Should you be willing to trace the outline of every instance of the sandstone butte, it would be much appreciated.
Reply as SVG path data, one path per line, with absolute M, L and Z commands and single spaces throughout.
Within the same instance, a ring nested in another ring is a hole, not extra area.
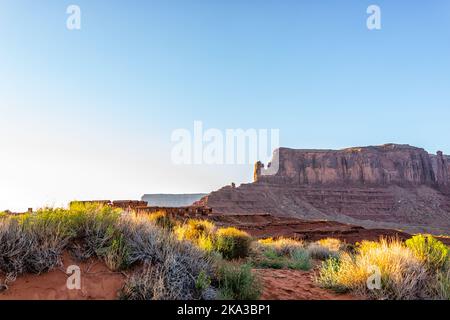
M 233 183 L 202 198 L 196 205 L 204 205 L 212 208 L 215 214 L 249 214 L 264 213 L 279 217 L 286 217 L 310 220 L 327 220 L 362 226 L 368 228 L 385 228 L 403 230 L 410 233 L 423 232 L 450 235 L 450 157 L 438 151 L 436 155 L 430 154 L 423 149 L 407 145 L 388 144 L 380 146 L 359 147 L 340 150 L 303 150 L 280 148 L 274 151 L 272 160 L 266 168 L 261 162 L 255 163 L 254 182 L 235 187 Z

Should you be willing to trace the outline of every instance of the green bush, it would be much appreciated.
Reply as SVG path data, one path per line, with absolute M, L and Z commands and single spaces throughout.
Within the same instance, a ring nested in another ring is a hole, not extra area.
M 258 242 L 252 253 L 251 257 L 253 265 L 258 268 L 262 268 L 283 269 L 287 268 L 297 270 L 309 270 L 311 267 L 311 259 L 308 251 L 299 245 L 290 245 L 288 250 L 280 250 L 281 246 L 275 246 L 273 242 L 267 243 L 265 239 L 265 242 Z
M 255 300 L 260 297 L 262 288 L 259 279 L 252 273 L 251 266 L 246 264 L 242 265 L 238 265 L 230 263 L 223 263 L 218 272 L 219 288 L 219 296 L 221 299 L 232 300 Z
M 195 284 L 196 289 L 200 292 L 202 292 L 206 290 L 210 287 L 211 283 L 211 278 L 203 271 L 201 271 L 197 277 Z
M 448 257 L 448 247 L 441 242 L 430 235 L 424 235 L 420 234 L 412 237 L 405 242 L 406 246 L 410 249 L 419 260 L 425 263 L 427 267 L 435 270 L 440 269 L 446 264 Z
M 254 265 L 258 268 L 269 269 L 282 269 L 286 267 L 286 263 L 285 259 L 281 258 L 282 259 L 264 259 L 259 261 Z
M 263 254 L 264 257 L 273 260 L 278 260 L 282 258 L 282 254 L 281 256 L 276 250 L 272 249 L 268 249 L 264 251 Z
M 300 270 L 308 271 L 307 270 L 311 269 L 311 261 L 309 253 L 306 250 L 302 249 L 297 249 L 291 253 L 291 259 L 288 263 L 288 267 L 291 269 Z
M 252 238 L 245 232 L 232 227 L 227 228 L 222 228 L 218 230 L 216 234 L 215 245 L 215 250 L 221 253 L 225 259 L 235 259 L 240 258 L 247 257 L 249 253 Z
M 252 264 L 257 268 L 261 268 L 282 269 L 287 267 L 287 258 L 279 254 L 279 251 L 272 247 L 264 247 L 263 253 L 257 252 L 252 258 Z

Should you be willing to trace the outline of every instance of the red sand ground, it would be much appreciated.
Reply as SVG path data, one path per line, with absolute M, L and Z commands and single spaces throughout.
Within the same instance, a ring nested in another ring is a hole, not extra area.
M 285 270 L 268 269 L 256 269 L 255 271 L 261 278 L 263 285 L 263 293 L 261 299 L 264 300 L 356 300 L 361 298 L 346 294 L 337 294 L 319 287 L 314 282 L 314 271 Z
M 39 275 L 26 274 L 19 277 L 11 284 L 8 289 L 0 293 L 0 300 L 106 300 L 117 299 L 117 293 L 123 285 L 125 277 L 123 274 L 110 271 L 103 262 L 96 260 L 81 263 L 75 261 L 67 254 L 65 254 L 63 260 L 64 267 Z M 66 285 L 67 279 L 70 275 L 65 274 L 67 267 L 71 265 L 78 265 L 81 270 L 81 290 L 69 290 Z

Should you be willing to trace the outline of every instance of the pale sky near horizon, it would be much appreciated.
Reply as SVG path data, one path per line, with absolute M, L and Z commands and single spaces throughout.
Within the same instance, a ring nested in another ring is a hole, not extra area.
M 280 129 L 280 145 L 295 148 L 324 148 L 329 149 L 390 143 L 405 143 L 424 148 L 431 153 L 441 150 L 450 155 L 450 1 L 439 0 L 422 3 L 416 1 L 338 0 L 321 1 L 265 0 L 156 0 L 152 1 L 60 0 L 0 0 L 0 209 L 22 210 L 45 205 L 63 205 L 73 199 L 138 199 L 143 193 L 182 193 L 209 192 L 232 182 L 240 183 L 251 181 L 252 165 L 174 165 L 171 160 L 171 133 L 178 128 L 192 130 L 194 121 L 201 120 L 206 128 Z M 69 31 L 66 27 L 66 7 L 76 3 L 81 9 L 81 30 Z M 381 8 L 382 29 L 370 31 L 366 28 L 367 6 L 375 4 Z

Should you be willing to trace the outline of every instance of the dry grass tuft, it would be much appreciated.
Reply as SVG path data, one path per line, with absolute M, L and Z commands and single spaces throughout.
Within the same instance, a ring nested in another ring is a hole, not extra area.
M 259 279 L 252 271 L 250 265 L 242 264 L 244 265 L 238 265 L 233 263 L 225 262 L 218 268 L 220 288 L 219 296 L 221 299 L 234 300 L 255 300 L 260 297 L 262 290 L 262 286 Z
M 322 286 L 340 291 L 351 291 L 376 299 L 418 299 L 429 298 L 433 296 L 428 287 L 433 275 L 428 272 L 423 262 L 407 247 L 400 240 L 389 240 L 383 239 L 378 242 L 364 241 L 358 246 L 355 255 L 347 253 L 342 253 L 339 259 L 331 259 L 324 262 L 317 280 Z M 376 271 L 380 272 L 381 288 L 369 290 L 368 283 Z

